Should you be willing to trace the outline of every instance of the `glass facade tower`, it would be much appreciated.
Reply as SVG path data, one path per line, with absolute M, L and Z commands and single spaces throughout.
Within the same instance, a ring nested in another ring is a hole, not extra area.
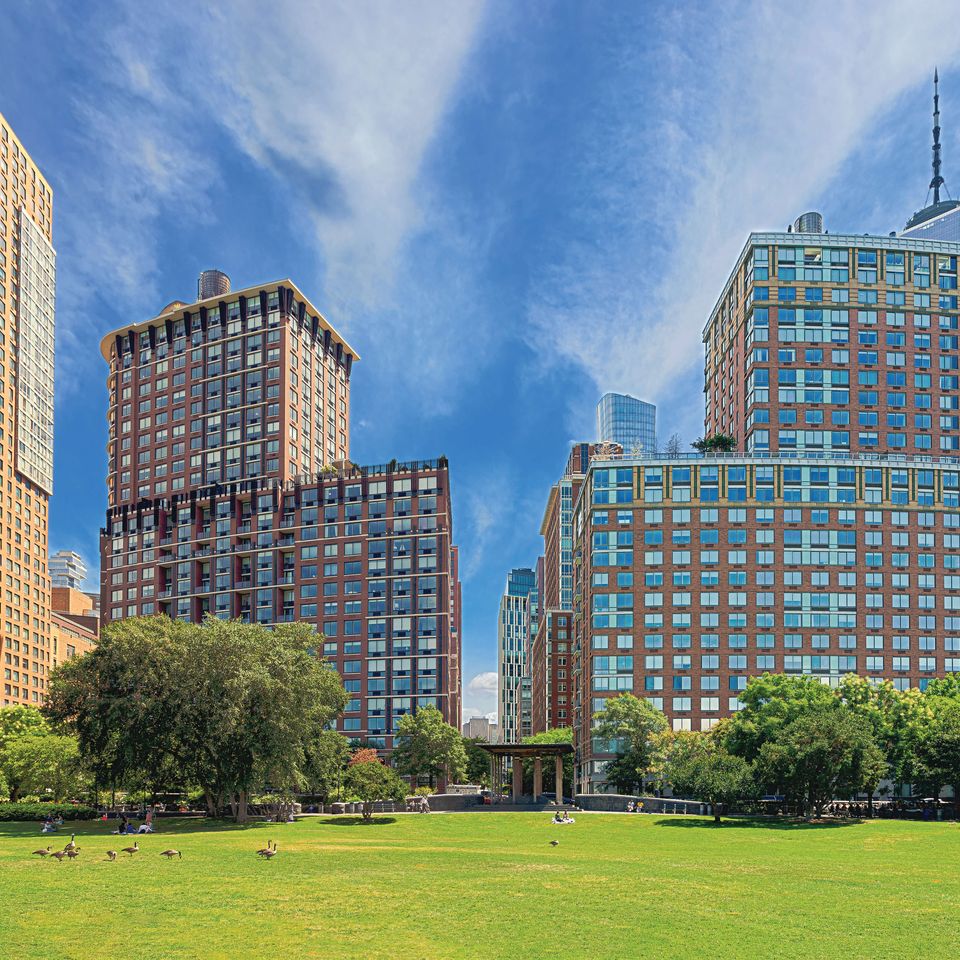
M 598 442 L 615 442 L 620 444 L 626 454 L 654 453 L 656 449 L 656 409 L 654 405 L 625 394 L 606 393 L 601 398 L 597 406 Z
M 538 604 L 536 572 L 529 568 L 514 568 L 508 575 L 506 589 L 501 599 L 498 626 L 498 718 L 504 743 L 516 742 L 522 735 L 522 709 L 525 692 L 528 702 L 530 697 L 529 686 L 524 692 L 523 681 L 529 678 L 529 657 L 531 637 L 536 633 Z

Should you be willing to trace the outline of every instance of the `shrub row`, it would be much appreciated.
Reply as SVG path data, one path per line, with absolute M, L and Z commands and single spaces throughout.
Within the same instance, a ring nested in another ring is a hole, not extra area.
M 46 803 L 32 802 L 16 803 L 0 803 L 0 821 L 4 822 L 15 821 L 42 821 L 48 816 L 54 817 L 59 816 L 65 820 L 91 820 L 96 818 L 98 812 L 90 806 L 65 803 Z

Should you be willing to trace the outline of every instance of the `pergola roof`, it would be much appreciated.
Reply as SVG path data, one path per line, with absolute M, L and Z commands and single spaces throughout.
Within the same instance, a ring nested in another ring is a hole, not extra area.
M 521 757 L 554 756 L 575 753 L 572 744 L 568 743 L 539 744 L 531 743 L 506 744 L 476 744 L 481 748 L 495 756 Z

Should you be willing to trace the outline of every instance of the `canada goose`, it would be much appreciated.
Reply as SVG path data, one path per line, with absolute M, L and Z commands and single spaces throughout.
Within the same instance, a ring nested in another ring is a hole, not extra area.
M 259 856 L 263 856 L 266 851 L 270 850 L 272 845 L 272 841 L 268 840 L 267 846 L 256 851 Z
M 53 851 L 50 855 L 62 863 L 62 861 L 67 855 L 67 851 Z
M 117 851 L 113 850 L 109 850 L 107 853 L 107 859 L 112 862 L 116 860 L 117 856 Z
M 550 841 L 550 845 L 554 847 L 558 846 L 559 845 L 559 841 L 555 839 Z
M 122 852 L 128 853 L 128 855 L 133 855 L 139 852 L 139 848 L 138 841 L 135 841 L 133 846 L 131 847 L 122 848 Z
M 64 852 L 76 849 L 75 838 L 75 834 L 71 834 L 71 841 L 64 846 Z
M 277 846 L 278 845 L 274 844 L 273 849 L 264 851 L 263 856 L 266 859 L 270 859 L 277 854 Z
M 80 847 L 73 848 L 75 849 L 65 851 L 67 858 L 73 859 L 79 856 L 80 852 Z
M 32 855 L 43 857 L 49 856 L 51 852 L 51 847 L 49 846 L 45 849 L 40 849 L 33 851 Z
M 182 859 L 182 855 L 181 852 L 175 849 L 171 848 L 160 853 L 160 855 L 165 857 L 171 859 L 175 856 Z

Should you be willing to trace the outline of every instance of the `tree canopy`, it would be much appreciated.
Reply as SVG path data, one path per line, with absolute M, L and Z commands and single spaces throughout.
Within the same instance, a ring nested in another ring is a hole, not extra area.
M 479 737 L 475 738 L 464 738 L 463 743 L 466 755 L 466 782 L 487 787 L 490 785 L 490 754 L 481 748 L 480 744 L 488 743 L 485 739 Z
M 617 756 L 606 765 L 606 778 L 624 793 L 642 790 L 645 778 L 656 770 L 663 757 L 668 727 L 666 717 L 646 700 L 637 698 L 630 694 L 622 694 L 606 701 L 604 709 L 594 714 L 594 736 L 599 739 L 610 741 L 609 748 Z
M 305 785 L 309 771 L 309 749 L 321 738 L 324 726 L 342 710 L 347 698 L 338 675 L 311 653 L 318 639 L 306 624 L 281 625 L 272 630 L 260 625 L 208 618 L 201 626 L 154 616 L 128 619 L 107 625 L 96 648 L 84 657 L 68 661 L 53 672 L 46 713 L 77 732 L 81 749 L 103 782 L 116 783 L 131 775 L 153 778 L 172 765 L 182 772 L 184 781 L 202 785 L 210 813 L 219 813 L 226 801 L 233 806 L 237 819 L 245 818 L 248 793 L 268 787 L 287 791 Z
M 728 751 L 751 761 L 756 759 L 763 744 L 774 738 L 782 728 L 813 707 L 835 703 L 836 695 L 815 677 L 765 674 L 750 678 L 746 687 L 739 695 L 740 708 L 723 727 Z
M 888 769 L 883 753 L 876 743 L 868 721 L 846 709 L 836 700 L 832 703 L 812 707 L 786 724 L 760 748 L 757 764 L 759 776 L 766 784 L 774 785 L 791 801 L 800 805 L 807 816 L 820 816 L 826 803 L 835 798 L 854 794 L 876 783 Z
M 929 700 L 930 713 L 919 729 L 915 743 L 914 773 L 918 784 L 922 785 L 925 791 L 937 798 L 943 786 L 952 786 L 955 797 L 960 797 L 960 698 L 952 696 L 942 696 L 935 693 Z
M 669 747 L 664 770 L 664 779 L 669 782 L 676 795 L 693 798 L 711 804 L 716 824 L 721 824 L 721 814 L 732 805 L 755 799 L 759 791 L 753 773 L 752 764 L 741 757 L 728 753 L 721 738 L 711 733 L 688 733 L 675 734 Z
M 457 783 L 466 774 L 467 758 L 460 732 L 444 721 L 441 713 L 435 706 L 427 706 L 402 716 L 395 731 L 392 761 L 398 773 L 412 777 L 427 776 L 431 787 L 438 778 Z
M 43 734 L 26 734 L 9 739 L 0 751 L 0 775 L 6 783 L 11 801 L 17 801 L 26 795 L 57 801 L 74 798 L 85 786 L 76 737 L 47 733 Z
M 376 751 L 360 751 L 351 758 L 345 774 L 344 783 L 346 788 L 360 799 L 363 805 L 361 814 L 366 821 L 372 820 L 373 802 L 387 800 L 402 801 L 406 795 L 406 785 L 392 768 L 388 767 L 376 755 Z
M 305 747 L 305 762 L 304 766 L 305 790 L 319 795 L 325 803 L 337 793 L 342 784 L 343 772 L 350 758 L 350 742 L 344 735 L 333 729 L 325 729 L 311 742 Z

